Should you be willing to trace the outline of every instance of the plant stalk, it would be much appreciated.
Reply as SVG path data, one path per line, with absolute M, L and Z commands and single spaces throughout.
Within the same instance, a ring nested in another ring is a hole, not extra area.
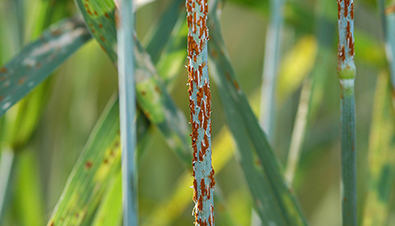
M 293 185 L 292 184 L 297 167 L 298 161 L 299 163 L 300 154 L 303 144 L 304 139 L 306 132 L 307 123 L 308 119 L 309 107 L 312 91 L 312 82 L 310 78 L 306 78 L 301 91 L 298 109 L 295 122 L 294 127 L 292 134 L 290 146 L 286 168 L 284 175 L 286 180 L 289 185 Z
M 283 5 L 283 0 L 270 0 L 271 8 L 271 16 L 267 31 L 265 47 L 264 64 L 263 77 L 261 93 L 260 116 L 260 124 L 263 129 L 266 133 L 268 137 L 269 141 L 273 142 L 273 130 L 275 118 L 275 93 L 277 82 L 278 64 L 280 56 L 281 29 L 283 21 L 282 11 Z
M 337 69 L 341 90 L 341 173 L 342 215 L 343 225 L 348 226 L 357 226 L 357 185 L 356 181 L 357 177 L 356 164 L 356 140 L 355 117 L 354 84 L 356 72 L 354 60 L 354 5 L 353 0 L 338 0 L 338 31 L 339 35 L 338 52 L 338 65 Z
M 118 52 L 119 87 L 120 119 L 122 158 L 122 179 L 123 201 L 123 225 L 128 226 L 134 226 L 138 225 L 138 212 L 137 189 L 137 171 L 135 154 L 136 152 L 136 123 L 135 119 L 136 113 L 136 104 L 134 62 L 134 41 L 133 37 L 134 27 L 133 0 L 122 0 L 119 10 L 119 24 L 117 24 Z
M 193 199 L 195 203 L 194 211 L 195 219 L 195 226 L 207 225 L 214 226 L 214 194 L 213 194 L 215 182 L 211 156 L 212 152 L 211 145 L 211 94 L 208 71 L 208 58 L 207 43 L 209 35 L 207 25 L 207 19 L 208 9 L 207 0 L 186 0 L 188 28 L 188 66 L 189 88 L 190 112 L 192 131 L 191 135 L 193 152 L 193 175 L 194 179 L 193 184 L 194 192 Z
M 356 143 L 355 120 L 355 112 L 354 89 L 354 80 L 340 80 L 342 97 L 341 104 L 341 163 L 342 167 L 341 171 L 342 189 L 342 211 L 343 225 L 357 225 L 357 200 L 356 167 Z

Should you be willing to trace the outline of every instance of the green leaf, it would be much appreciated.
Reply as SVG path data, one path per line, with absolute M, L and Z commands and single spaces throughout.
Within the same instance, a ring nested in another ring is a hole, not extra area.
M 120 169 L 120 158 L 121 153 L 119 143 L 119 116 L 118 101 L 110 102 L 107 108 L 99 120 L 86 145 L 68 180 L 65 188 L 50 220 L 48 225 L 85 225 L 84 221 L 86 217 L 90 217 L 95 210 L 110 180 Z
M 114 122 L 115 118 L 119 121 L 119 115 L 113 111 L 118 112 L 118 101 L 111 101 L 107 104 L 112 111 L 105 111 L 96 126 L 96 129 L 92 132 L 90 142 L 81 155 L 79 160 L 73 168 L 73 172 L 69 177 L 68 184 L 65 188 L 52 216 L 49 225 L 63 225 L 65 222 L 76 221 L 72 219 L 75 218 L 76 210 L 87 209 L 96 209 L 101 199 L 99 211 L 94 218 L 94 224 L 101 225 L 112 225 L 117 223 L 116 213 L 112 211 L 121 207 L 121 206 L 106 205 L 107 202 L 114 202 L 120 204 L 122 200 L 117 200 L 110 201 L 106 199 L 107 195 L 101 200 L 105 189 L 107 194 L 112 193 L 108 189 L 106 181 L 112 181 L 114 177 L 120 173 L 120 161 L 107 161 L 107 166 L 116 169 L 97 180 L 85 181 L 85 177 L 79 175 L 86 174 L 85 169 L 85 162 L 91 160 L 92 165 L 100 165 L 104 160 L 101 158 L 90 159 L 89 156 L 103 156 L 106 151 L 111 149 L 114 143 L 118 143 L 120 139 L 118 133 L 110 132 L 104 133 L 106 129 L 104 125 L 108 125 Z M 149 123 L 142 113 L 137 115 L 138 158 L 142 158 L 144 146 L 148 141 L 146 138 L 149 131 Z M 93 216 L 93 210 L 86 213 L 84 220 L 77 222 L 73 225 L 89 225 Z M 90 199 L 80 201 L 73 203 L 72 197 L 80 197 L 81 190 L 91 194 Z M 93 142 L 100 142 L 102 138 L 114 141 L 107 143 L 107 147 L 100 144 L 97 145 Z M 93 174 L 101 168 L 94 168 L 88 173 Z M 141 68 L 141 64 L 136 64 L 137 70 L 146 70 L 145 68 Z M 102 215 L 107 212 L 115 213 L 110 217 Z M 119 156 L 119 150 L 117 147 L 115 154 Z M 84 184 L 84 189 L 82 189 L 80 184 Z M 173 36 L 169 39 L 173 39 Z
M 136 60 L 136 87 L 137 101 L 141 109 L 152 124 L 156 124 L 165 137 L 168 144 L 182 159 L 185 163 L 189 165 L 191 157 L 189 146 L 189 140 L 187 135 L 189 132 L 185 117 L 175 104 L 160 78 L 149 56 L 136 38 L 135 54 Z M 90 31 L 115 64 L 117 62 L 116 45 L 116 33 L 114 15 L 115 4 L 109 0 L 97 0 L 88 2 L 80 0 L 75 0 L 89 27 Z M 166 34 L 170 35 L 170 31 Z
M 0 69 L 0 116 L 4 114 L 8 109 L 25 96 L 35 87 L 48 77 L 51 73 L 73 53 L 87 41 L 91 38 L 81 20 L 74 18 L 62 21 L 52 26 L 44 32 L 40 39 L 28 45 L 12 60 Z
M 161 53 L 165 47 L 171 37 L 171 33 L 176 22 L 180 20 L 179 18 L 185 19 L 185 12 L 180 10 L 185 4 L 185 0 L 174 0 L 167 10 L 161 18 L 158 26 L 154 26 L 155 30 L 150 33 L 148 38 L 146 38 L 144 43 L 148 43 L 146 49 L 147 52 L 151 55 L 152 59 L 151 59 L 154 64 L 160 59 Z
M 225 114 L 227 121 L 237 145 L 240 158 L 241 164 L 259 214 L 263 224 L 268 225 L 275 223 L 278 225 L 305 225 L 306 221 L 294 196 L 291 192 L 284 180 L 280 166 L 268 143 L 265 135 L 258 123 L 256 118 L 249 105 L 246 97 L 239 84 L 234 70 L 231 64 L 225 48 L 222 36 L 220 32 L 220 25 L 215 12 L 209 15 L 211 20 L 209 22 L 211 37 L 209 44 L 210 52 L 209 54 L 212 61 L 211 67 L 213 70 L 214 80 L 218 88 L 222 104 L 225 110 Z M 262 165 L 256 166 L 253 160 L 253 153 L 257 154 Z M 217 8 L 215 2 L 213 8 Z
M 94 226 L 120 225 L 122 217 L 122 179 L 120 171 L 115 178 L 113 178 L 102 199 L 92 224 Z
M 24 152 L 17 154 L 17 167 L 16 171 L 15 192 L 15 197 L 14 201 L 18 218 L 18 223 L 21 225 L 38 226 L 43 225 L 45 221 L 44 204 L 42 194 L 40 179 L 37 170 L 39 166 L 38 160 L 35 152 L 31 150 L 24 150 Z
M 392 94 L 388 73 L 381 73 L 378 77 L 376 88 L 371 126 L 369 142 L 369 151 L 368 155 L 369 163 L 369 186 L 364 211 L 363 225 L 369 226 L 374 225 L 386 225 L 389 212 L 390 209 L 391 191 L 393 191 L 395 179 L 395 142 L 395 117 L 392 100 Z

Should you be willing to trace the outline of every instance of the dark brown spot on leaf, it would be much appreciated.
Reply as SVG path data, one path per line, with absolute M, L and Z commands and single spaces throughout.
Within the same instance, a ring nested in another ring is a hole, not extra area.
M 90 169 L 92 167 L 93 163 L 91 161 L 87 161 L 85 164 L 86 169 Z

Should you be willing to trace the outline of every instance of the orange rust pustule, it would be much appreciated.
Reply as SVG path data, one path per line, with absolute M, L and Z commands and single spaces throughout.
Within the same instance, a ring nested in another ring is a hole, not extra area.
M 196 203 L 197 199 L 197 183 L 196 179 L 194 179 L 193 184 L 194 191 L 193 195 L 193 199 Z
M 203 197 L 201 194 L 198 201 L 197 209 L 198 207 L 198 211 L 203 211 Z
M 212 169 L 209 176 L 210 180 L 210 188 L 214 188 L 216 182 L 215 181 L 214 176 L 215 172 L 214 169 Z
M 342 0 L 337 0 L 338 10 L 338 18 L 340 21 L 341 7 Z
M 395 12 L 395 5 L 394 5 L 387 7 L 385 10 L 385 14 L 387 15 L 391 14 Z
M 344 0 L 344 17 L 347 17 L 348 15 L 348 8 L 350 4 L 350 0 Z
M 200 186 L 201 194 L 202 196 L 206 196 L 207 195 L 206 192 L 207 192 L 205 183 L 203 177 L 201 180 Z

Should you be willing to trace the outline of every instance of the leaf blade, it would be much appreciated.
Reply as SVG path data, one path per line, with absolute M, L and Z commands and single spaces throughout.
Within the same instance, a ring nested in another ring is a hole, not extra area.
M 0 69 L 0 94 L 0 116 L 2 116 L 7 110 L 31 91 L 36 86 L 49 76 L 53 70 L 54 70 L 62 63 L 73 53 L 89 40 L 90 36 L 80 20 L 74 18 L 61 21 L 44 32 L 42 37 L 38 40 L 25 47 L 16 57 Z

